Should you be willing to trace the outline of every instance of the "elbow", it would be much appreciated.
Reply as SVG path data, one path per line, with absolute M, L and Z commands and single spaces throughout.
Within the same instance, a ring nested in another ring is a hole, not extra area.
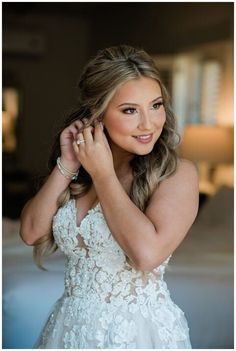
M 34 246 L 35 242 L 35 239 L 34 241 L 31 234 L 30 236 L 30 232 L 28 232 L 21 227 L 20 230 L 20 236 L 24 243 L 29 246 Z
M 29 239 L 30 240 L 26 239 L 23 239 L 22 237 L 22 239 L 26 245 L 30 246 L 34 246 L 35 242 L 34 242 Z
M 136 269 L 140 270 L 141 271 L 149 273 L 150 272 L 158 266 L 156 265 L 150 264 L 149 262 L 145 261 L 141 262 L 140 262 L 136 264 L 135 265 Z
M 135 266 L 135 268 L 141 271 L 147 272 L 151 272 L 152 271 L 159 266 L 159 263 L 157 261 L 157 257 L 155 260 L 151 259 L 150 255 L 146 255 L 145 257 L 141 257 L 134 262 Z
M 34 223 L 30 217 L 30 216 L 25 215 L 24 211 L 22 211 L 20 219 L 20 227 L 19 234 L 24 243 L 29 246 L 34 246 L 40 236 Z
M 35 241 L 33 239 L 32 232 L 33 234 L 32 228 L 32 224 L 30 218 L 29 220 L 29 216 L 27 216 L 25 212 L 29 202 L 28 202 L 23 209 L 21 213 L 20 220 L 20 227 L 19 234 L 24 243 L 29 246 L 33 246 Z
M 136 258 L 135 265 L 136 269 L 146 272 L 148 272 L 148 273 L 152 271 L 156 268 L 158 267 L 165 261 L 166 257 L 166 256 L 164 257 L 156 252 L 152 255 L 153 254 L 149 251 L 144 255 L 140 256 L 137 260 Z
M 22 219 L 19 233 L 21 238 L 26 245 L 30 246 L 34 246 L 38 244 L 39 242 L 39 239 L 44 238 L 44 239 L 40 241 L 40 243 L 48 239 L 45 239 L 46 235 L 48 238 L 48 233 L 42 234 L 42 232 L 38 226 L 36 228 L 35 225 L 30 221 L 23 220 Z
M 33 246 L 35 243 L 36 242 L 34 232 L 33 226 L 30 220 L 28 219 L 27 219 L 22 216 L 21 217 L 20 229 L 19 234 L 24 243 L 29 246 Z

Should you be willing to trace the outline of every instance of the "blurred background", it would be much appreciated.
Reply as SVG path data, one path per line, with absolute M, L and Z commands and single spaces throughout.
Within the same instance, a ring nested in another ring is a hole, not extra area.
M 118 44 L 126 44 L 144 48 L 156 61 L 171 97 L 173 109 L 177 117 L 178 127 L 182 140 L 178 151 L 180 155 L 197 163 L 200 179 L 200 207 L 198 216 L 186 239 L 175 253 L 167 277 L 174 298 L 186 313 L 189 320 L 192 343 L 194 348 L 233 348 L 233 144 L 233 43 L 234 12 L 233 3 L 214 2 L 186 3 L 145 2 L 141 3 L 87 3 L 83 2 L 65 3 L 2 3 L 3 32 L 3 85 L 2 96 L 3 118 L 3 232 L 5 248 L 4 268 L 7 277 L 4 281 L 4 348 L 31 347 L 46 312 L 62 287 L 61 283 L 56 283 L 53 292 L 48 288 L 48 298 L 45 306 L 40 308 L 41 318 L 37 315 L 32 326 L 32 310 L 29 301 L 33 304 L 32 298 L 25 298 L 26 290 L 22 283 L 23 274 L 29 288 L 29 280 L 36 276 L 41 285 L 37 286 L 37 291 L 46 286 L 46 281 L 57 278 L 60 282 L 62 272 L 61 257 L 51 263 L 51 275 L 46 276 L 35 268 L 29 273 L 29 266 L 32 250 L 18 241 L 19 217 L 23 205 L 34 193 L 39 176 L 46 174 L 49 151 L 54 137 L 66 114 L 75 105 L 77 93 L 76 85 L 83 66 L 99 49 Z M 23 338 L 22 327 L 33 327 L 31 335 Z M 16 296 L 16 307 L 12 308 L 12 291 Z M 28 294 L 35 288 L 33 283 Z M 25 271 L 22 261 L 27 265 Z

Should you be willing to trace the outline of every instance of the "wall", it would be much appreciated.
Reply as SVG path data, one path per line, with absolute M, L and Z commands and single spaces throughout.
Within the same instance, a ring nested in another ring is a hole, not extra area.
M 23 110 L 20 117 L 18 129 L 19 140 L 18 147 L 18 167 L 34 174 L 41 173 L 45 168 L 52 138 L 66 111 L 73 105 L 76 95 L 75 85 L 81 68 L 89 57 L 94 54 L 98 49 L 106 46 L 124 43 L 141 46 L 155 56 L 166 54 L 176 54 L 194 45 L 233 38 L 233 3 L 165 3 L 160 3 L 17 3 L 3 3 L 3 28 L 20 30 L 35 31 L 41 34 L 45 40 L 45 51 L 41 57 L 25 56 L 3 56 L 3 77 L 8 73 L 12 74 L 20 86 L 23 96 Z M 227 85 L 224 93 L 225 100 L 229 98 L 230 89 Z M 232 75 L 232 71 L 226 73 L 229 79 Z
M 99 4 L 99 9 L 97 4 L 89 5 L 92 13 L 97 5 L 97 12 L 91 23 L 92 27 L 92 32 L 97 34 L 91 38 L 92 46 L 89 47 L 92 54 L 101 47 L 124 43 L 142 47 L 151 53 L 156 55 L 161 54 L 171 54 L 179 52 L 195 45 L 233 38 L 233 3 L 214 2 L 192 3 L 182 3 L 149 2 L 145 3 L 113 3 Z
M 23 109 L 20 116 L 18 130 L 19 139 L 18 144 L 18 167 L 27 171 L 33 174 L 41 173 L 45 169 L 52 139 L 57 129 L 64 117 L 65 112 L 72 107 L 76 98 L 76 86 L 81 68 L 82 68 L 88 56 L 89 38 L 89 28 L 87 20 L 61 16 L 57 14 L 53 16 L 38 14 L 31 15 L 27 14 L 16 17 L 12 16 L 7 17 L 8 23 L 7 28 L 12 28 L 15 30 L 37 31 L 45 40 L 45 49 L 42 56 L 8 56 L 3 60 L 4 66 L 4 78 L 13 75 L 21 89 L 23 105 Z M 10 24 L 14 21 L 14 25 Z

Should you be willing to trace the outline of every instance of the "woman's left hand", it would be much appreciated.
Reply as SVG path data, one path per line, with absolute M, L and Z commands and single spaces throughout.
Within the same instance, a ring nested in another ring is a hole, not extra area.
M 86 127 L 80 132 L 77 135 L 76 140 L 73 144 L 74 150 L 79 161 L 92 178 L 97 178 L 104 177 L 112 175 L 115 173 L 114 169 L 112 153 L 109 144 L 105 135 L 103 131 L 103 126 L 101 122 L 96 122 L 95 127 L 90 126 Z M 77 142 L 79 140 L 85 141 L 78 145 Z

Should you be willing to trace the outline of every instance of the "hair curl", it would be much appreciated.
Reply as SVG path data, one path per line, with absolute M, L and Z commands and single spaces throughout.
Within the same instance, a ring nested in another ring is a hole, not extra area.
M 142 156 L 136 155 L 130 162 L 134 176 L 129 195 L 134 204 L 143 212 L 146 208 L 154 190 L 162 180 L 170 176 L 176 170 L 178 157 L 176 148 L 180 141 L 180 136 L 176 131 L 176 119 L 171 109 L 169 96 L 161 80 L 158 69 L 154 61 L 144 50 L 135 48 L 125 45 L 121 45 L 100 50 L 95 57 L 90 60 L 83 70 L 78 85 L 79 91 L 78 104 L 65 120 L 64 124 L 56 137 L 48 164 L 50 173 L 55 166 L 57 157 L 60 155 L 60 135 L 63 129 L 70 125 L 75 120 L 86 118 L 88 119 L 88 125 L 92 124 L 97 118 L 102 118 L 107 106 L 117 90 L 124 82 L 142 77 L 148 77 L 156 80 L 159 84 L 161 89 L 166 116 L 166 120 L 163 127 L 162 133 L 149 154 Z M 82 196 L 87 193 L 92 184 L 92 178 L 81 165 L 78 181 L 72 181 L 68 188 L 62 193 L 59 199 L 59 206 L 63 206 L 71 197 L 78 196 Z M 41 264 L 41 257 L 45 254 L 55 251 L 57 248 L 52 232 L 40 238 L 36 243 L 34 249 L 34 257 L 36 262 L 39 267 L 43 268 Z

